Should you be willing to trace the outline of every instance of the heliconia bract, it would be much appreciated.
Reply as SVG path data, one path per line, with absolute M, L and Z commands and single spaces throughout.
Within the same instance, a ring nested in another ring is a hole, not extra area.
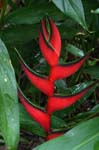
M 51 81 L 44 77 L 38 75 L 29 68 L 29 67 L 24 61 L 18 52 L 17 53 L 18 57 L 22 68 L 24 71 L 26 75 L 33 85 L 34 85 L 40 90 L 44 93 L 49 96 L 52 96 L 54 91 L 54 85 Z
M 18 95 L 20 100 L 24 107 L 31 117 L 43 127 L 46 132 L 48 132 L 50 129 L 50 118 L 48 114 L 40 110 L 34 106 L 30 104 L 29 103 L 25 97 L 23 95 L 20 89 L 18 89 Z
M 48 21 L 50 26 L 50 34 L 48 31 L 46 24 L 46 20 L 44 19 L 42 20 L 41 27 L 39 33 L 39 45 L 42 53 L 44 57 L 50 66 L 52 66 L 57 65 L 60 54 L 61 46 L 61 40 L 59 32 L 56 26 L 53 21 L 49 18 L 48 17 Z
M 52 82 L 53 81 L 68 77 L 75 73 L 75 72 L 79 70 L 79 69 L 88 58 L 90 54 L 89 52 L 88 54 L 83 57 L 77 61 L 75 61 L 75 62 L 64 65 L 57 65 L 53 67 L 51 67 L 49 78 Z
M 53 96 L 48 98 L 47 107 L 47 113 L 50 114 L 54 112 L 65 108 L 70 106 L 80 99 L 83 95 L 84 97 L 84 93 L 85 94 L 95 85 L 93 84 L 91 85 L 80 92 L 76 94 L 68 96 Z

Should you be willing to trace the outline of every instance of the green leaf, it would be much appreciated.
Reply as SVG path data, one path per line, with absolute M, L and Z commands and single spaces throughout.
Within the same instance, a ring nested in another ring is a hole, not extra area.
M 55 6 L 50 3 L 44 3 L 43 5 L 39 4 L 35 4 L 34 2 L 34 5 L 30 7 L 28 7 L 20 8 L 10 13 L 9 14 L 9 15 L 5 17 L 5 23 L 18 24 L 34 24 L 40 22 L 41 19 L 47 14 L 55 20 L 59 20 L 60 18 L 63 19 L 64 17 L 64 16 Z
M 97 10 L 91 10 L 91 13 L 99 14 L 99 8 L 95 9 Z
M 90 111 L 84 112 L 78 114 L 74 117 L 76 120 L 76 122 L 79 122 L 77 120 L 84 120 L 82 121 L 87 120 L 88 120 L 88 119 L 93 117 L 94 116 L 98 115 L 99 113 L 99 104 L 97 104 L 97 105 L 93 107 Z
M 63 135 L 57 138 L 55 138 L 55 139 L 45 143 L 33 149 L 34 150 L 62 150 L 60 149 L 65 150 L 95 150 L 95 149 L 97 150 L 97 146 L 99 146 L 99 117 L 95 118 L 80 124 L 69 131 Z
M 60 79 L 62 80 L 57 80 L 55 83 L 57 88 L 61 88 L 62 90 L 66 90 L 67 86 L 64 80 Z
M 58 28 L 60 32 L 61 38 L 64 39 L 73 39 L 71 38 L 75 37 L 75 35 L 79 32 L 80 28 L 80 27 L 77 26 L 77 22 L 74 22 L 76 21 L 69 19 L 71 18 L 69 18 L 64 21 L 66 22 L 62 22 L 61 24 L 59 24 Z
M 90 111 L 91 112 L 98 112 L 99 114 L 99 104 L 97 104 L 97 105 L 93 107 Z
M 21 104 L 20 107 L 20 120 L 21 128 L 26 130 L 27 131 L 32 132 L 32 133 L 40 136 L 45 137 L 46 135 L 42 127 L 37 123 L 35 123 L 37 122 L 33 120 L 28 114 L 25 110 L 23 106 Z
M 84 14 L 84 11 L 83 7 L 82 2 L 81 0 L 75 0 L 77 1 L 73 0 L 52 0 L 55 5 L 66 15 L 70 17 L 80 24 L 83 28 L 87 30 L 87 27 Z
M 95 65 L 97 66 L 91 66 L 84 69 L 84 72 L 88 73 L 91 77 L 93 79 L 99 79 L 99 66 Z
M 82 50 L 71 44 L 69 44 L 66 46 L 66 50 L 73 54 L 73 55 L 82 57 L 83 55 L 84 57 L 84 54 L 83 50 Z
M 91 10 L 96 10 L 98 5 L 99 5 L 99 1 L 97 0 L 92 1 L 94 0 L 84 0 L 82 1 L 83 3 L 84 8 L 85 12 L 86 20 L 88 27 L 92 30 L 90 31 L 95 31 L 96 35 L 97 35 L 97 31 L 99 30 L 99 24 L 98 15 L 93 15 L 93 13 L 91 13 Z M 91 36 L 93 40 L 94 40 L 92 36 Z
M 99 139 L 94 145 L 94 150 L 98 150 L 99 148 Z
M 18 105 L 17 92 L 15 76 L 13 68 L 10 60 L 9 55 L 5 46 L 1 40 L 0 41 L 0 129 L 2 133 L 2 135 L 8 148 L 8 150 L 16 150 L 19 140 L 19 110 Z
M 28 42 L 32 40 L 33 39 L 37 38 L 38 34 L 38 24 L 34 25 L 34 24 L 32 25 L 23 25 L 25 26 L 21 25 L 17 25 L 9 26 L 5 28 L 0 31 L 0 36 L 3 41 L 7 44 L 10 44 L 14 46 L 15 48 L 15 45 L 23 44 Z
M 51 118 L 51 125 L 52 129 L 54 129 L 58 130 L 59 128 L 59 130 L 65 127 L 67 127 L 66 122 L 62 119 L 61 119 L 58 117 L 54 115 L 52 115 Z

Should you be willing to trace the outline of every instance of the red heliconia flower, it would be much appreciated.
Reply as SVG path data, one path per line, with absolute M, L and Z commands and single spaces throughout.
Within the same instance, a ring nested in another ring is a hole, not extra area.
M 50 28 L 50 34 L 47 27 L 47 23 L 45 18 L 43 19 L 41 23 L 41 27 L 39 33 L 39 45 L 42 53 L 46 60 L 50 66 L 54 66 L 57 65 L 60 54 L 61 46 L 61 40 L 59 32 L 54 22 L 48 17 L 48 20 Z
M 29 103 L 25 97 L 20 89 L 18 87 L 18 96 L 20 100 L 24 107 L 31 117 L 43 127 L 46 132 L 48 132 L 50 129 L 50 118 L 48 114 L 37 108 Z
M 89 52 L 88 54 L 81 58 L 77 61 L 64 65 L 58 65 L 51 67 L 49 78 L 49 80 L 53 81 L 61 79 L 66 78 L 70 76 L 75 73 L 75 72 L 79 70 L 79 69 L 88 58 L 90 54 Z
M 54 91 L 54 85 L 51 81 L 44 77 L 42 77 L 38 75 L 33 71 L 29 68 L 29 67 L 24 61 L 18 52 L 17 53 L 18 57 L 22 68 L 24 71 L 26 75 L 33 85 L 34 85 L 44 93 L 49 96 L 52 96 Z
M 59 132 L 57 133 L 53 133 L 49 134 L 46 138 L 47 142 L 49 140 L 51 140 L 64 134 L 63 132 Z
M 95 84 L 94 82 L 93 84 L 86 88 L 80 92 L 76 94 L 68 96 L 53 96 L 48 98 L 47 107 L 47 113 L 50 114 L 51 114 L 56 111 L 64 109 L 70 106 L 76 102 L 83 96 L 85 95 L 83 94 L 86 94 Z
M 34 120 L 40 124 L 46 132 L 47 134 L 46 140 L 49 140 L 59 136 L 63 134 L 64 133 L 51 133 L 51 114 L 56 111 L 64 109 L 68 107 L 69 107 L 76 102 L 90 90 L 95 84 L 96 83 L 91 84 L 91 85 L 80 92 L 76 94 L 68 96 L 55 96 L 54 93 L 54 84 L 55 80 L 57 80 L 69 77 L 70 76 L 80 69 L 80 68 L 84 63 L 89 56 L 91 54 L 89 53 L 77 61 L 64 65 L 57 64 L 60 56 L 61 46 L 61 40 L 59 32 L 54 22 L 48 17 L 47 20 L 44 18 L 41 23 L 41 27 L 39 33 L 39 45 L 42 53 L 44 57 L 50 66 L 50 72 L 47 78 L 41 76 L 36 74 L 36 73 L 29 68 L 29 67 L 24 61 L 18 52 L 17 53 L 19 60 L 19 61 L 24 72 L 33 85 L 34 85 L 40 90 L 48 96 L 48 99 L 46 107 L 46 112 L 45 112 L 38 108 L 33 105 L 30 104 L 25 97 L 20 89 L 18 87 L 18 95 L 21 102 L 25 108 L 26 110 Z M 49 26 L 47 27 L 47 22 Z

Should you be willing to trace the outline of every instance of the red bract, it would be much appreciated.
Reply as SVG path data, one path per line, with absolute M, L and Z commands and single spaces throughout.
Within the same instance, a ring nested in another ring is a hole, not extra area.
M 34 106 L 28 103 L 27 99 L 25 98 L 19 88 L 18 91 L 18 95 L 22 104 L 23 104 L 25 108 L 32 118 L 42 126 L 47 133 L 50 129 L 50 119 L 49 115 L 44 112 L 40 110 Z
M 41 27 L 39 33 L 39 45 L 42 53 L 46 60 L 50 66 L 50 72 L 47 78 L 41 76 L 32 71 L 24 61 L 18 52 L 17 53 L 19 60 L 19 61 L 24 72 L 33 85 L 34 85 L 40 90 L 48 96 L 47 106 L 46 109 L 46 113 L 32 105 L 27 102 L 26 98 L 25 98 L 19 88 L 18 93 L 20 100 L 31 117 L 43 127 L 47 134 L 46 140 L 49 140 L 59 136 L 63 134 L 64 133 L 51 133 L 51 128 L 50 124 L 51 120 L 51 114 L 56 111 L 66 108 L 70 106 L 80 99 L 85 94 L 93 87 L 95 83 L 86 88 L 80 92 L 74 95 L 66 96 L 55 96 L 54 93 L 54 84 L 55 80 L 57 80 L 68 77 L 73 74 L 80 69 L 80 68 L 89 56 L 91 54 L 89 53 L 77 61 L 73 63 L 65 64 L 67 65 L 62 65 L 58 64 L 58 60 L 60 55 L 61 45 L 61 40 L 59 32 L 56 26 L 53 21 L 49 18 L 47 20 L 49 24 L 50 31 L 48 30 L 47 25 L 46 19 L 44 18 L 41 23 Z
M 89 53 L 77 61 L 75 61 L 75 62 L 64 65 L 57 65 L 53 67 L 51 67 L 51 69 L 49 77 L 50 80 L 53 81 L 68 77 L 75 73 L 75 72 L 79 70 L 79 69 L 83 64 L 88 57 L 89 57 L 90 53 Z
M 56 26 L 53 21 L 49 18 L 48 17 L 48 21 L 50 26 L 50 34 L 48 31 L 46 25 L 46 21 L 44 18 L 42 21 L 40 30 L 39 35 L 39 45 L 42 53 L 46 60 L 50 66 L 54 66 L 57 65 L 60 54 L 61 46 L 61 41 L 59 32 Z
M 48 80 L 48 79 L 41 77 L 34 73 L 26 66 L 21 64 L 22 65 L 22 69 L 23 69 L 28 78 L 31 82 L 33 84 L 44 93 L 49 96 L 52 96 L 53 95 L 54 87 L 53 83 Z
M 18 57 L 22 68 L 24 71 L 26 75 L 33 85 L 34 85 L 40 90 L 44 93 L 49 96 L 52 96 L 54 91 L 54 84 L 46 78 L 42 77 L 38 75 L 30 69 L 28 65 L 26 64 L 18 52 L 17 53 Z
M 50 114 L 54 112 L 65 108 L 70 106 L 80 99 L 83 95 L 87 93 L 93 86 L 95 84 L 93 84 L 91 85 L 80 92 L 74 95 L 66 96 L 57 96 L 49 97 L 47 105 L 47 113 Z

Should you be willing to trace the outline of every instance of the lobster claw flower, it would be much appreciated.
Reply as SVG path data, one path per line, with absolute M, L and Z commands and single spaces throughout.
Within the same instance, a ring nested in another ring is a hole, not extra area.
M 23 94 L 21 90 L 18 88 L 18 96 L 21 102 L 26 110 L 33 119 L 41 125 L 43 129 L 47 132 L 50 130 L 50 118 L 48 114 L 42 111 L 29 103 L 26 98 Z
M 18 56 L 19 60 L 20 63 L 22 68 L 26 75 L 33 85 L 34 85 L 40 90 L 44 93 L 49 96 L 52 96 L 53 95 L 54 87 L 53 83 L 46 78 L 44 77 L 42 77 L 38 75 L 29 68 L 29 67 L 24 61 L 21 56 L 18 52 L 19 51 L 16 51 Z
M 34 105 L 31 105 L 23 94 L 19 87 L 18 90 L 18 95 L 21 102 L 25 108 L 26 110 L 35 121 L 38 122 L 45 131 L 47 133 L 46 140 L 49 140 L 59 136 L 63 134 L 62 132 L 52 133 L 51 132 L 51 114 L 56 111 L 64 109 L 70 106 L 76 102 L 90 90 L 96 83 L 94 83 L 89 86 L 78 93 L 68 96 L 58 96 L 54 95 L 54 84 L 55 80 L 57 80 L 69 77 L 77 71 L 78 71 L 80 67 L 81 67 L 88 57 L 89 57 L 90 53 L 88 53 L 83 57 L 79 59 L 80 60 L 64 65 L 57 64 L 60 56 L 61 46 L 61 40 L 59 32 L 54 22 L 48 17 L 47 19 L 44 18 L 41 22 L 41 27 L 39 33 L 39 45 L 42 53 L 45 59 L 50 66 L 50 72 L 47 78 L 41 76 L 37 74 L 29 68 L 29 66 L 25 63 L 20 54 L 16 50 L 18 57 L 19 61 L 22 68 L 27 77 L 31 82 L 34 85 L 45 94 L 48 96 L 48 100 L 46 106 L 46 112 L 43 111 L 39 108 Z
M 87 55 L 86 55 L 78 60 L 79 61 L 75 61 L 75 62 L 64 65 L 58 65 L 51 67 L 49 78 L 52 82 L 53 81 L 61 79 L 66 78 L 70 76 L 75 73 L 75 72 L 79 70 L 79 69 L 83 64 L 89 56 L 90 54 L 91 53 L 87 53 Z
M 42 53 L 44 57 L 50 66 L 54 66 L 57 65 L 60 54 L 61 46 L 61 40 L 59 32 L 54 22 L 48 17 L 48 18 L 46 21 L 46 19 L 44 18 L 41 23 L 41 27 L 39 33 L 39 45 Z M 47 27 L 47 21 L 48 20 L 48 21 L 50 28 L 50 34 Z
M 64 109 L 70 106 L 76 102 L 90 90 L 95 84 L 94 82 L 93 84 L 86 88 L 80 92 L 76 94 L 68 96 L 53 96 L 48 98 L 47 108 L 47 112 L 50 116 L 53 112 Z

